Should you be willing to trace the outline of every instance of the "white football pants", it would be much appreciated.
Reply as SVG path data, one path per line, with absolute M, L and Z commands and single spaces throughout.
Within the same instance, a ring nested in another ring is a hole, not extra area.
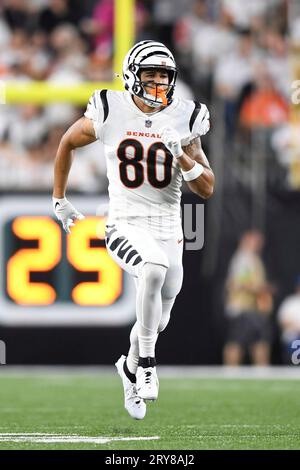
M 159 333 L 165 329 L 169 321 L 171 310 L 182 285 L 183 273 L 182 260 L 183 242 L 182 237 L 165 240 L 156 239 L 147 231 L 137 226 L 115 222 L 109 222 L 106 227 L 106 246 L 110 255 L 122 269 L 134 276 L 137 290 L 136 301 L 136 315 L 137 319 L 130 333 L 130 347 L 127 360 L 127 366 L 131 373 L 136 373 L 139 357 L 155 357 L 155 345 Z

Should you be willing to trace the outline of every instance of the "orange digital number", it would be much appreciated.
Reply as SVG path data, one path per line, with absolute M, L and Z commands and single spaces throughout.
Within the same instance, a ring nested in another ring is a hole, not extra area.
M 36 271 L 38 272 L 51 270 L 57 265 L 61 258 L 61 236 L 59 227 L 50 217 L 28 216 L 17 217 L 13 222 L 12 227 L 13 233 L 20 238 L 26 240 L 38 240 L 38 248 L 26 248 L 18 250 L 9 260 L 7 266 L 7 290 L 9 295 L 17 304 L 28 305 L 48 305 L 53 303 L 56 298 L 56 292 L 49 284 L 30 281 L 30 272 Z
M 89 242 L 96 237 L 96 233 L 99 237 L 104 239 L 105 219 L 97 217 L 89 217 L 76 223 L 72 230 L 71 235 L 68 235 L 67 252 L 67 256 L 70 263 L 77 269 L 86 272 L 94 271 L 98 272 L 98 282 L 80 282 L 72 291 L 72 297 L 73 301 L 80 305 L 90 306 L 95 305 L 103 306 L 113 304 L 120 295 L 122 290 L 122 272 L 120 267 L 112 260 L 105 247 L 90 247 Z

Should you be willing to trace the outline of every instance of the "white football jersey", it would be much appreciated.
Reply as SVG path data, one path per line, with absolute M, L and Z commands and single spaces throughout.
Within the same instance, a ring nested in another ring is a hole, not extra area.
M 168 125 L 176 129 L 182 139 L 186 138 L 191 135 L 205 135 L 209 129 L 209 113 L 206 105 L 194 101 L 175 98 L 170 105 L 161 110 L 145 114 L 135 104 L 130 93 L 126 91 L 96 90 L 89 101 L 85 116 L 93 121 L 96 137 L 104 144 L 109 184 L 109 219 L 126 221 L 149 229 L 156 238 L 169 238 L 173 236 L 180 236 L 181 230 L 180 202 L 181 196 L 182 173 L 176 160 L 164 145 L 160 138 L 162 129 Z

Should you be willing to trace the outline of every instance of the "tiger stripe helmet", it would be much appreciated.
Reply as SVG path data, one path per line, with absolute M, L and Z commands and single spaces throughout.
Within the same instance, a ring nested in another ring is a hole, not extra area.
M 123 62 L 123 82 L 126 90 L 142 99 L 145 104 L 154 108 L 164 105 L 168 105 L 171 103 L 174 91 L 177 74 L 177 67 L 173 56 L 170 50 L 162 43 L 151 40 L 145 40 L 138 43 L 131 48 L 126 55 Z M 169 78 L 169 82 L 166 94 L 166 104 L 159 93 L 148 95 L 144 88 L 144 81 L 143 83 L 140 78 L 142 69 L 148 69 L 151 68 L 161 68 L 167 71 Z

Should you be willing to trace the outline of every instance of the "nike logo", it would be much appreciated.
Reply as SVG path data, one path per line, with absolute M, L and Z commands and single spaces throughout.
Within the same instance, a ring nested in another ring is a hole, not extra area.
M 179 244 L 183 241 L 183 237 L 182 239 L 178 239 L 177 242 Z
M 56 210 L 57 205 L 60 206 L 59 202 L 56 202 L 55 207 Z

